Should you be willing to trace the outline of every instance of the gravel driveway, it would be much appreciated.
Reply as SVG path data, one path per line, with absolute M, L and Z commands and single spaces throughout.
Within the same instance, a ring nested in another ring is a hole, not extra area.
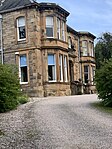
M 83 95 L 81 96 L 52 97 L 46 98 L 38 99 L 21 106 L 16 110 L 4 114 L 0 114 L 0 149 L 112 149 L 112 116 L 108 114 L 103 113 L 97 110 L 90 106 L 91 102 L 97 101 L 97 95 Z

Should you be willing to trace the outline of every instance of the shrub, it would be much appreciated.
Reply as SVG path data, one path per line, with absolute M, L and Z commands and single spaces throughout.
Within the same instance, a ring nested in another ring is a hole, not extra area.
M 109 60 L 109 61 L 103 64 L 101 68 L 96 71 L 95 79 L 97 92 L 98 92 L 98 97 L 101 99 L 104 106 L 108 106 L 112 107 L 112 60 Z
M 18 101 L 20 104 L 24 104 L 28 102 L 28 96 L 26 95 L 22 95 L 18 97 Z
M 3 112 L 16 108 L 16 107 L 18 104 L 18 95 L 19 97 L 21 93 L 20 88 L 19 80 L 17 72 L 17 67 L 13 65 L 9 65 L 3 64 L 5 65 L 0 64 L 0 112 Z

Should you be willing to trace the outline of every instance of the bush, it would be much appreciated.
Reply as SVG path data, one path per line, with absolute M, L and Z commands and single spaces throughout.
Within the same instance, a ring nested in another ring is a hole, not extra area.
M 97 92 L 98 92 L 98 97 L 101 99 L 104 106 L 108 106 L 112 107 L 112 60 L 109 60 L 109 61 L 103 64 L 101 68 L 96 71 L 95 79 Z
M 27 95 L 23 95 L 18 97 L 18 101 L 20 104 L 24 104 L 28 102 L 28 96 Z
M 3 64 L 5 65 L 0 64 L 0 112 L 3 112 L 16 108 L 18 104 L 18 96 L 22 95 L 21 94 L 19 80 L 17 72 L 17 67 L 13 65 L 10 66 L 10 65 Z

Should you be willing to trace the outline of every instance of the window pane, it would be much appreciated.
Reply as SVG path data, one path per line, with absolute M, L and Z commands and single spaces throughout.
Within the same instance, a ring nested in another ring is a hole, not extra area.
M 53 54 L 48 54 L 48 80 L 51 81 L 55 81 L 56 79 L 56 72 L 55 59 L 55 55 Z
M 82 41 L 82 47 L 86 47 L 87 49 L 87 41 Z
M 87 49 L 88 48 L 83 48 L 83 56 L 88 56 Z
M 19 19 L 18 17 L 18 27 L 25 26 L 25 18 L 24 17 L 20 17 Z
M 61 19 L 57 18 L 57 38 L 60 39 L 60 20 Z
M 84 72 L 88 72 L 88 66 L 84 66 Z
M 19 27 L 19 39 L 23 39 L 26 38 L 25 27 L 24 25 L 23 27 Z
M 62 59 L 62 55 L 59 55 L 59 64 L 60 76 L 60 81 L 63 81 L 63 66 Z
M 22 55 L 21 57 L 20 55 L 20 67 L 27 66 L 27 64 L 26 55 Z
M 84 74 L 84 77 L 85 83 L 88 83 L 88 74 Z
M 53 54 L 48 54 L 48 65 L 55 65 L 55 59 Z
M 53 28 L 51 27 L 46 27 L 46 36 L 49 37 L 53 37 Z
M 48 25 L 53 26 L 53 17 L 46 17 L 46 26 L 50 26 Z
M 71 48 L 72 44 L 72 42 L 71 37 L 68 37 L 68 47 Z
M 62 22 L 62 40 L 66 41 L 65 40 L 65 33 L 64 22 Z
M 66 82 L 67 80 L 67 76 L 68 78 L 67 73 L 67 57 L 65 55 L 64 60 L 64 76 Z
M 21 67 L 21 82 L 28 82 L 27 73 L 27 66 L 23 67 Z

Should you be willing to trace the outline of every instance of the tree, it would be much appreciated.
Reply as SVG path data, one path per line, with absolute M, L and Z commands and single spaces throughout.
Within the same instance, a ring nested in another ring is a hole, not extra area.
M 96 64 L 96 68 L 99 69 L 101 67 L 102 63 L 102 62 L 106 62 L 108 60 L 112 57 L 112 34 L 110 33 L 105 33 L 101 36 L 103 37 L 98 38 L 98 41 L 95 47 L 95 52 Z
M 101 68 L 99 69 L 97 69 L 95 77 L 96 84 L 96 88 L 98 93 L 98 97 L 101 99 L 104 106 L 108 106 L 112 107 L 112 59 L 107 61 L 106 61 L 103 63 Z
M 5 65 L 4 63 L 4 65 L 0 64 L 0 112 L 4 112 L 15 108 L 18 104 L 18 96 L 20 96 L 20 86 L 17 72 L 16 67 L 16 66 Z

